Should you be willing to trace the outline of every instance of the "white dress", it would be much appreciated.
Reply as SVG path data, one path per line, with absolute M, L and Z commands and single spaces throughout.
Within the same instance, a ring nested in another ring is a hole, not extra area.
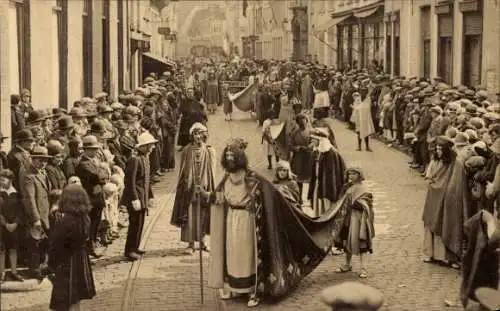
M 227 203 L 228 209 L 226 221 L 226 260 L 227 274 L 226 286 L 228 290 L 237 293 L 251 293 L 255 290 L 256 274 L 256 258 L 255 221 L 254 216 L 250 211 L 245 208 L 250 202 L 248 191 L 244 182 L 235 186 L 228 177 L 224 187 L 224 196 Z

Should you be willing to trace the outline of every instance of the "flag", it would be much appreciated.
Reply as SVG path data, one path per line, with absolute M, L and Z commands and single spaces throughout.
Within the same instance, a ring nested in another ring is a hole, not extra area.
M 243 0 L 243 16 L 246 17 L 246 12 L 248 5 L 248 4 L 247 0 Z

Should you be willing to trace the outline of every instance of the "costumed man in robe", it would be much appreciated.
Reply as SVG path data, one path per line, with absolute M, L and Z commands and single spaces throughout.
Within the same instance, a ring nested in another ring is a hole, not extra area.
M 195 242 L 199 242 L 202 249 L 208 250 L 203 240 L 199 241 L 199 230 L 201 230 L 202 237 L 209 232 L 209 227 L 210 221 L 209 216 L 208 202 L 202 200 L 199 207 L 194 204 L 197 193 L 195 188 L 199 187 L 205 191 L 213 191 L 215 186 L 215 150 L 204 142 L 205 134 L 208 130 L 202 123 L 194 123 L 190 130 L 191 143 L 184 148 L 182 152 L 179 171 L 179 177 L 172 215 L 171 224 L 177 227 L 181 228 L 181 241 L 188 243 L 188 252 L 194 252 L 195 248 Z M 197 228 L 197 218 L 201 216 L 201 228 Z
M 351 259 L 353 255 L 359 255 L 360 261 L 360 270 L 358 276 L 361 278 L 367 278 L 368 274 L 363 255 L 367 253 L 372 253 L 372 242 L 375 235 L 374 222 L 373 197 L 368 188 L 363 182 L 365 179 L 362 171 L 358 168 L 351 168 L 346 171 L 346 182 L 344 196 L 341 201 L 345 206 L 346 214 L 344 226 L 338 238 L 339 242 L 337 246 L 344 249 L 346 257 L 346 262 L 335 271 L 338 273 L 343 273 L 352 271 Z
M 303 213 L 296 207 L 269 181 L 248 168 L 248 161 L 245 151 L 247 144 L 243 139 L 234 139 L 223 150 L 221 163 L 226 173 L 214 192 L 200 191 L 201 197 L 209 198 L 212 203 L 210 236 L 211 244 L 208 287 L 219 289 L 222 299 L 229 299 L 239 294 L 249 294 L 248 307 L 256 307 L 262 297 L 279 298 L 288 295 L 304 277 L 314 270 L 324 258 L 333 243 L 333 239 L 340 231 L 344 216 L 336 206 L 321 218 L 312 219 Z
M 203 105 L 195 97 L 194 88 L 187 89 L 187 97 L 185 101 L 180 105 L 179 110 L 181 115 L 181 119 L 179 129 L 178 139 L 177 146 L 183 147 L 190 143 L 190 130 L 193 124 L 198 122 L 204 124 L 208 121 Z
M 313 164 L 311 180 L 309 185 L 308 198 L 311 202 L 312 210 L 313 208 L 314 217 L 318 217 L 331 208 L 341 195 L 342 188 L 345 182 L 345 163 L 342 157 L 334 146 L 330 142 L 328 138 L 328 132 L 322 128 L 316 128 L 311 131 L 311 138 L 313 150 Z
M 375 132 L 374 126 L 371 113 L 371 102 L 370 98 L 366 89 L 362 89 L 360 92 L 364 94 L 362 95 L 357 92 L 353 93 L 354 102 L 353 105 L 353 112 L 351 116 L 351 121 L 355 126 L 357 136 L 358 146 L 357 151 L 361 151 L 362 142 L 364 139 L 366 151 L 372 151 L 369 145 L 369 136 Z
M 208 111 L 211 113 L 215 113 L 216 109 L 216 108 L 219 104 L 220 100 L 219 85 L 214 73 L 210 72 L 206 81 L 205 90 L 204 94 L 205 92 L 204 100 L 207 106 Z

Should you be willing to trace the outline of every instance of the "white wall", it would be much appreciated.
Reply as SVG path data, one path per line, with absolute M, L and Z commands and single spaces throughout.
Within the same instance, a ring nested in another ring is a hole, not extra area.
M 57 67 L 54 63 L 54 55 L 58 49 L 54 44 L 53 36 L 57 36 L 57 28 L 53 30 L 54 9 L 55 1 L 30 1 L 31 43 L 31 85 L 32 101 L 35 109 L 46 109 L 58 106 L 58 91 L 56 92 L 58 85 L 53 84 L 59 80 L 54 78 L 58 73 Z
M 68 4 L 68 80 L 68 88 L 67 92 L 68 96 L 68 108 L 72 107 L 74 101 L 83 97 L 83 50 L 82 46 L 83 34 L 83 25 L 82 21 L 83 17 L 83 1 L 69 1 Z

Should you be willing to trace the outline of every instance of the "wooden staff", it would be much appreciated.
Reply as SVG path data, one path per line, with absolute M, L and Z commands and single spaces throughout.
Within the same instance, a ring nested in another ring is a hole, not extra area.
M 196 195 L 195 206 L 198 211 L 196 222 L 197 229 L 198 233 L 199 245 L 199 252 L 200 274 L 200 286 L 201 304 L 204 305 L 204 292 L 203 269 L 203 258 L 202 239 L 203 235 L 202 234 L 201 213 L 202 215 L 200 200 L 200 194 L 199 191 Z M 201 188 L 201 154 L 202 150 L 198 148 L 195 152 L 195 188 Z

